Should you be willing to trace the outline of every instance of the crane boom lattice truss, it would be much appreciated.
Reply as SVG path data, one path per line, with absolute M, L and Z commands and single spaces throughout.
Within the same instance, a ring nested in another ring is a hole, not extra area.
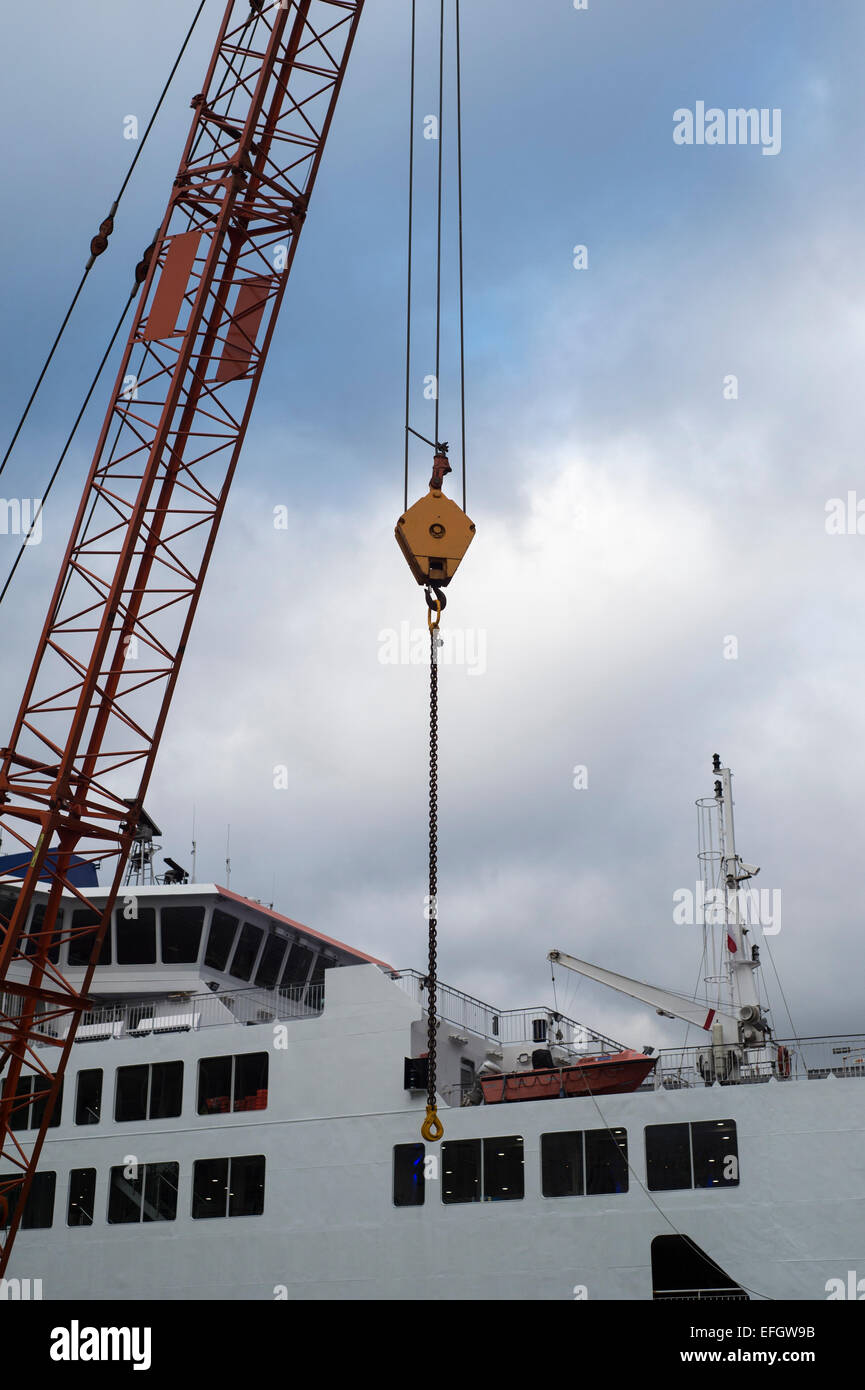
M 0 823 L 5 843 L 30 858 L 11 894 L 0 898 L 0 1276 L 5 1270 L 121 881 L 214 543 L 362 10 L 364 0 L 230 0 L 224 15 L 163 220 L 155 241 L 133 323 L 9 745 L 0 750 Z M 82 860 L 101 867 L 112 891 L 97 906 L 73 880 Z M 90 963 L 72 980 L 58 967 L 58 945 L 77 938 Z M 41 1125 L 20 1143 L 16 1111 L 40 1101 Z M 33 1079 L 22 1096 L 22 1065 Z M 32 902 L 40 881 L 48 900 Z

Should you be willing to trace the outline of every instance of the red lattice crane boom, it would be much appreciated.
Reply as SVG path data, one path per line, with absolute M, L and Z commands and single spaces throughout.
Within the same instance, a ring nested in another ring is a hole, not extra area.
M 144 285 L 9 745 L 0 750 L 0 825 L 6 845 L 30 857 L 13 907 L 0 910 L 0 1274 L 4 1272 L 121 881 L 286 284 L 363 6 L 362 0 L 228 0 L 201 93 L 193 98 L 192 122 L 161 227 L 139 273 Z M 44 1101 L 41 1125 L 28 1154 L 11 1127 L 24 1063 L 38 1078 L 27 1102 Z M 90 964 L 75 984 L 58 968 L 56 946 L 77 937 L 89 938 Z M 95 905 L 70 870 L 83 860 L 101 867 L 113 886 L 106 902 Z M 32 902 L 39 883 L 49 886 L 46 906 Z

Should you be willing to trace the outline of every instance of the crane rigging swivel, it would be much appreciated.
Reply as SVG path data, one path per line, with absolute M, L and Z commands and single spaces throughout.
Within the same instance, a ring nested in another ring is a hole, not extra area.
M 228 0 L 164 214 L 149 260 L 140 269 L 143 288 L 11 737 L 0 751 L 0 833 L 27 858 L 13 906 L 0 911 L 0 1274 L 6 1268 L 129 854 L 202 588 L 365 0 Z M 43 1102 L 41 1125 L 28 1153 L 9 1122 L 22 1103 L 18 1084 L 24 1064 L 36 1077 L 32 1098 Z M 89 964 L 79 979 L 60 971 L 53 947 L 84 935 L 93 941 Z M 73 867 L 107 870 L 110 891 L 97 907 Z M 47 885 L 47 900 L 34 909 L 34 893 Z

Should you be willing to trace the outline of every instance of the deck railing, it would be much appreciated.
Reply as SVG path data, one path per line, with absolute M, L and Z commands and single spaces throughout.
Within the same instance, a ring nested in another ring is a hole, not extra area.
M 716 1079 L 722 1084 L 761 1084 L 772 1078 L 796 1080 L 822 1079 L 830 1075 L 840 1078 L 865 1077 L 865 1035 L 840 1035 L 778 1040 L 773 1046 L 773 1055 L 768 1059 L 747 1059 L 724 1075 L 723 1067 L 719 1069 Z M 670 1090 L 706 1086 L 713 1078 L 704 1061 L 702 1071 L 699 1062 L 712 1048 L 705 1044 L 698 1047 L 660 1050 L 657 1064 L 652 1077 L 645 1082 L 643 1089 L 661 1088 Z M 787 1060 L 778 1065 L 778 1048 L 786 1049 Z M 788 1069 L 790 1076 L 782 1076 Z
M 75 1037 L 77 1043 L 134 1037 L 139 1038 L 169 1033 L 193 1031 L 212 1026 L 248 1026 L 321 1016 L 324 1005 L 324 982 L 312 985 L 299 985 L 273 990 L 252 987 L 193 995 L 177 995 L 131 1001 L 119 1001 L 87 1011 L 82 1016 Z M 48 1017 L 39 1032 L 50 1037 L 65 1037 L 68 1026 Z
M 564 1015 L 555 1013 L 547 1007 L 501 1010 L 440 982 L 437 987 L 437 1013 L 441 1019 L 493 1042 L 505 1044 L 522 1043 L 544 1046 L 547 1042 L 546 1025 L 550 1017 L 556 1020 L 556 1027 L 561 1026 L 564 1045 L 616 1051 L 622 1050 L 623 1045 Z M 391 976 L 409 996 L 422 1006 L 426 1006 L 426 976 L 415 970 L 394 971 Z M 535 1024 L 543 1028 L 543 1036 L 536 1036 Z

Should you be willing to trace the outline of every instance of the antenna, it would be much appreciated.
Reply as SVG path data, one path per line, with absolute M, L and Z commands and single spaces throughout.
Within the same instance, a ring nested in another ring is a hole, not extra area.
M 192 866 L 190 882 L 196 883 L 196 866 L 197 848 L 195 834 L 195 830 L 196 808 L 193 802 L 192 815 L 192 832 L 191 855 Z
M 226 871 L 226 888 L 230 887 L 230 876 L 231 872 L 230 853 L 230 823 L 227 827 L 226 844 L 226 857 L 225 861 Z

